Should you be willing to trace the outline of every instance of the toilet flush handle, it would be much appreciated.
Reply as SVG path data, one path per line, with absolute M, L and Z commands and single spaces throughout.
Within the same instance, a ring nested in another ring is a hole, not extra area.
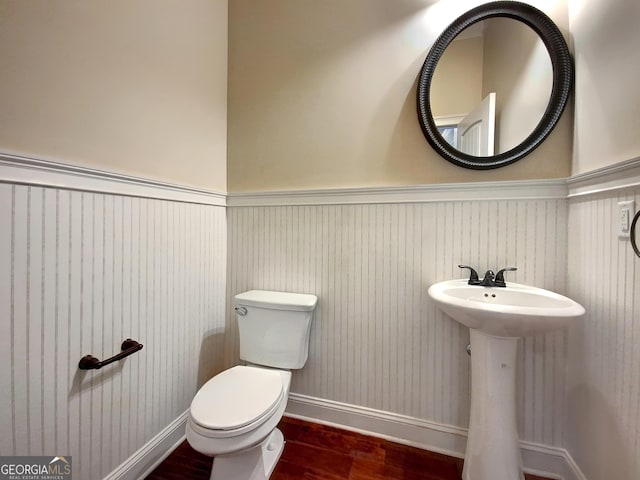
M 241 307 L 236 306 L 235 309 L 238 315 L 243 316 L 244 316 L 247 314 L 247 310 L 246 308 L 241 306 Z

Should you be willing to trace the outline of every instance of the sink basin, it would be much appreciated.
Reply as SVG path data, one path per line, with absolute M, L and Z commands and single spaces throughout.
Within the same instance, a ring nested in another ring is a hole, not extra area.
M 507 337 L 519 337 L 546 332 L 566 326 L 571 320 L 582 316 L 586 312 L 581 305 L 566 297 L 544 289 L 509 282 L 506 287 L 487 287 L 468 285 L 466 278 L 440 282 L 431 286 L 428 292 L 440 309 L 457 321 L 472 329 L 476 329 L 491 335 Z
M 488 287 L 469 285 L 466 279 L 439 282 L 431 286 L 428 292 L 440 309 L 457 321 L 470 328 L 471 364 L 471 404 L 468 437 L 462 476 L 462 480 L 524 480 L 517 428 L 516 399 L 516 372 L 517 348 L 519 337 L 546 332 L 566 326 L 571 320 L 583 316 L 585 312 L 583 307 L 571 299 L 547 290 L 509 282 L 506 287 Z

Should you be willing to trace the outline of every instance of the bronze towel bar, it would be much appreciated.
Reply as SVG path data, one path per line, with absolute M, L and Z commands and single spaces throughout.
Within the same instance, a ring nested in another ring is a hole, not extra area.
M 143 345 L 136 341 L 131 339 L 125 339 L 121 346 L 121 352 L 108 359 L 101 361 L 97 358 L 91 355 L 87 355 L 81 358 L 78 365 L 79 369 L 83 370 L 98 369 L 109 364 L 122 359 L 142 349 Z

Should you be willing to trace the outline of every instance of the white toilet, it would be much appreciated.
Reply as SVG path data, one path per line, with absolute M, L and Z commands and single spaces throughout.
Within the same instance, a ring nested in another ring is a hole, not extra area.
M 318 298 L 313 295 L 254 290 L 235 295 L 240 344 L 240 358 L 249 365 L 232 367 L 210 379 L 197 393 L 191 404 L 186 430 L 187 440 L 194 449 L 214 458 L 211 476 L 211 480 L 265 480 L 269 478 L 284 448 L 284 437 L 276 427 L 284 412 L 287 402 L 291 378 L 290 369 L 302 369 L 307 359 L 311 321 Z

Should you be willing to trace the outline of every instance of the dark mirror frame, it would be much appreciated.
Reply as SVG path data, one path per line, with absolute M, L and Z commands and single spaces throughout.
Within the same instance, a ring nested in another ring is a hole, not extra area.
M 428 54 L 422 68 L 417 89 L 417 104 L 419 121 L 425 137 L 434 149 L 448 161 L 465 168 L 480 170 L 499 168 L 517 161 L 530 153 L 544 141 L 556 125 L 566 105 L 570 93 L 573 87 L 574 73 L 573 61 L 567 45 L 561 32 L 552 20 L 541 11 L 527 4 L 514 1 L 496 1 L 479 6 L 470 10 L 451 23 L 437 39 Z M 431 111 L 430 90 L 432 79 L 438 62 L 451 42 L 466 28 L 476 23 L 494 17 L 506 17 L 525 23 L 537 33 L 545 45 L 550 56 L 553 73 L 553 81 L 550 99 L 546 109 L 538 125 L 524 141 L 510 150 L 492 156 L 482 157 L 466 154 L 454 148 L 440 135 Z
M 640 247 L 638 247 L 637 238 L 637 229 L 638 223 L 640 219 L 640 209 L 635 215 L 632 221 L 630 231 L 630 242 L 633 250 L 636 255 L 640 258 Z

